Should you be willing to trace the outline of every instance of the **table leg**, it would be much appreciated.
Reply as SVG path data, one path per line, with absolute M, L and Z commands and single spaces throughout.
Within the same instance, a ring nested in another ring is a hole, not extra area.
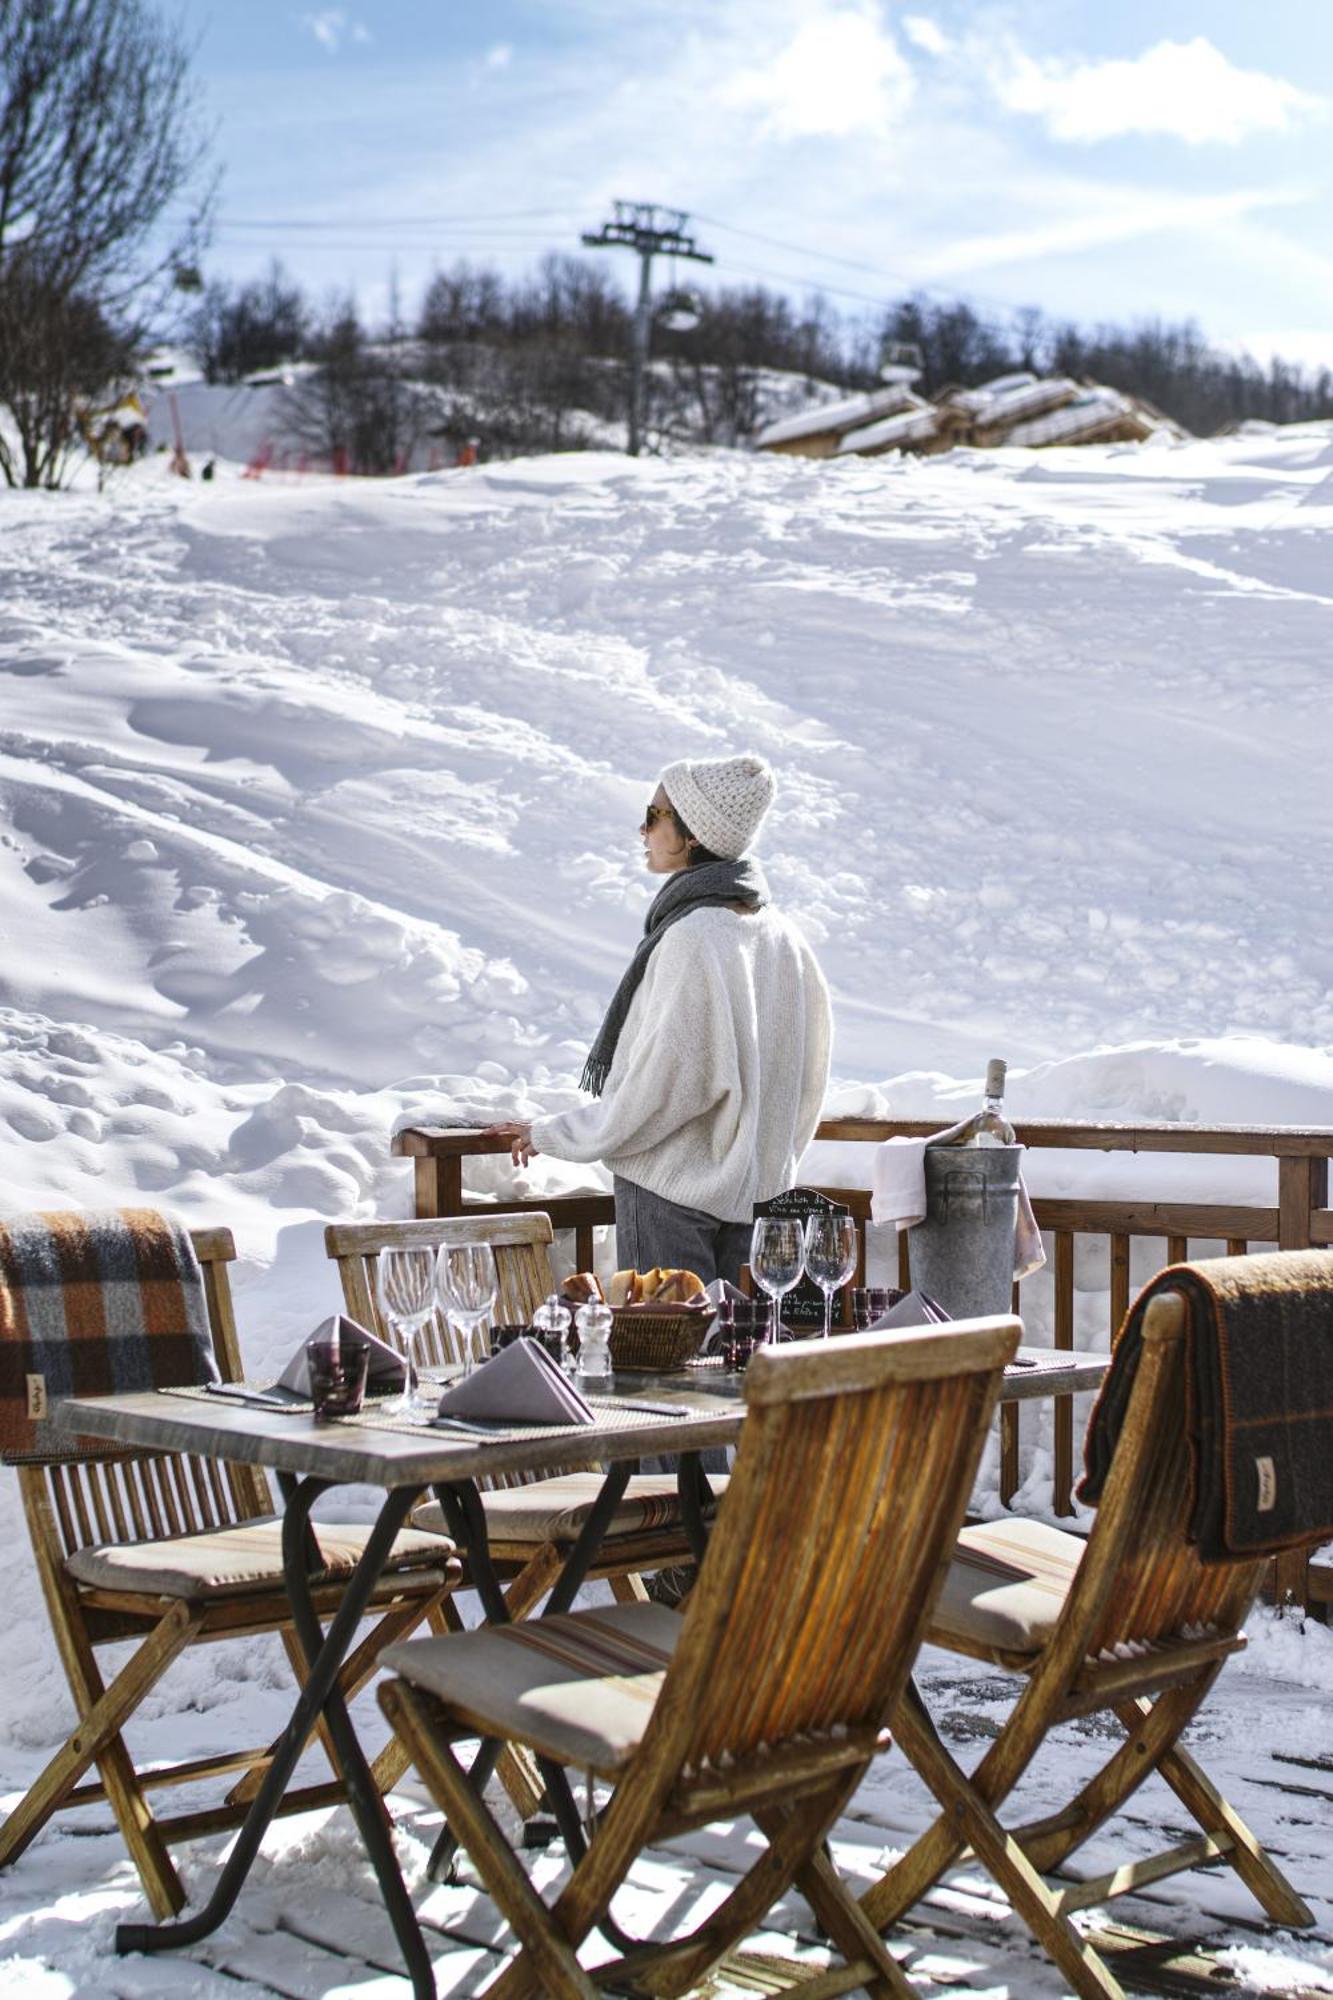
M 612 1464 L 595 1501 L 540 1615 L 546 1617 L 566 1612 L 570 1609 L 603 1540 L 616 1510 L 626 1490 L 633 1467 L 632 1460 Z
M 702 1562 L 707 1549 L 709 1537 L 708 1511 L 715 1503 L 715 1497 L 702 1466 L 698 1451 L 681 1454 L 678 1469 L 678 1487 L 683 1525 L 697 1562 Z
M 284 1566 L 297 1632 L 310 1669 L 292 1714 L 207 1904 L 193 1916 L 161 1925 L 121 1924 L 116 1930 L 116 1952 L 159 1952 L 188 1946 L 211 1934 L 229 1915 L 321 1711 L 326 1711 L 344 1769 L 349 1799 L 388 1901 L 393 1893 L 383 1871 L 385 1859 L 415 1934 L 416 1953 L 409 1951 L 392 1906 L 390 1910 L 420 2000 L 433 2000 L 434 1984 L 427 1955 L 396 1866 L 380 1802 L 335 1683 L 395 1539 L 418 1494 L 413 1488 L 389 1492 L 327 1632 L 321 1632 L 310 1597 L 306 1558 L 310 1507 L 330 1483 L 308 1478 L 292 1490 L 283 1518 Z M 356 1795 L 368 1784 L 374 1796 L 374 1812 L 363 1811 Z
M 488 1623 L 500 1624 L 512 1622 L 490 1555 L 484 1507 L 474 1482 L 436 1486 L 435 1490 L 453 1540 L 466 1548 L 469 1568 Z M 612 1465 L 540 1615 L 544 1617 L 568 1610 L 585 1578 L 635 1468 L 631 1460 Z M 433 1882 L 450 1879 L 459 1841 L 446 1823 L 438 1837 L 428 1862 L 428 1875 Z M 470 1778 L 479 1789 L 484 1787 L 494 1772 L 502 1746 L 498 1739 L 482 1739 L 470 1769 Z

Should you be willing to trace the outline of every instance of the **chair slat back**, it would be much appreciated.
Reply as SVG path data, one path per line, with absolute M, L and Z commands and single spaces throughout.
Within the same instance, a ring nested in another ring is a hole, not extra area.
M 326 1253 L 337 1262 L 347 1314 L 401 1352 L 402 1342 L 381 1311 L 376 1284 L 376 1261 L 381 1250 L 393 1247 L 437 1248 L 475 1242 L 489 1243 L 495 1256 L 498 1288 L 494 1324 L 527 1324 L 552 1289 L 550 1249 L 554 1237 L 550 1219 L 542 1210 L 513 1215 L 416 1219 L 326 1227 Z M 417 1356 L 427 1367 L 453 1364 L 461 1359 L 456 1338 L 439 1309 L 418 1335 Z M 481 1482 L 485 1485 L 510 1487 L 533 1482 L 534 1474 L 512 1474 Z
M 54 1536 L 62 1556 L 101 1543 L 133 1542 L 218 1528 L 273 1512 L 265 1474 L 258 1467 L 222 1465 L 195 1455 L 108 1451 L 76 1444 L 61 1457 L 17 1468 L 33 1541 Z M 210 1229 L 189 1232 L 202 1272 L 215 1357 L 223 1380 L 241 1380 L 242 1368 L 227 1268 L 236 1255 L 230 1230 Z
M 1006 1360 L 1018 1342 L 1018 1321 L 1006 1318 L 959 1323 L 945 1332 L 887 1334 L 761 1351 L 747 1375 L 747 1418 L 735 1466 L 652 1727 L 678 1729 L 686 1767 L 728 1767 L 794 1740 L 880 1727 L 904 1681 L 961 1522 Z
M 1248 1559 L 1232 1563 L 1202 1563 L 1188 1537 L 1191 1491 L 1186 1404 L 1185 1300 L 1168 1291 L 1150 1304 L 1145 1322 L 1143 1351 L 1120 1438 L 1066 1618 L 1085 1625 L 1084 1650 L 1089 1659 L 1128 1646 L 1163 1644 L 1205 1631 L 1222 1639 L 1238 1630 L 1259 1590 L 1267 1563 Z
M 550 1254 L 553 1232 L 549 1218 L 542 1210 L 523 1214 L 328 1225 L 325 1234 L 327 1254 L 337 1262 L 348 1314 L 401 1352 L 402 1341 L 382 1313 L 375 1282 L 376 1261 L 381 1250 L 396 1247 L 437 1248 L 477 1242 L 490 1244 L 495 1257 L 498 1291 L 493 1320 L 496 1324 L 527 1323 L 552 1289 Z M 462 1358 L 443 1314 L 439 1309 L 417 1338 L 417 1352 L 427 1365 L 446 1365 Z

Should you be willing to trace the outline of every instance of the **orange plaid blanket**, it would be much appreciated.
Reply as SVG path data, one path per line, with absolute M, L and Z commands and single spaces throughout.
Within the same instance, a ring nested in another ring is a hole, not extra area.
M 33 1213 L 0 1220 L 0 1456 L 8 1462 L 66 1454 L 71 1447 L 50 1422 L 50 1408 L 59 1397 L 191 1384 L 218 1379 L 202 1277 L 187 1231 L 180 1225 L 152 1209 Z

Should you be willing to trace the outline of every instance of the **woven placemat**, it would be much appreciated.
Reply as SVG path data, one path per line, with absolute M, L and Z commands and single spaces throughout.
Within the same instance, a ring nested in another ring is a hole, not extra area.
M 467 1443 L 505 1443 L 540 1439 L 593 1438 L 598 1432 L 676 1426 L 697 1411 L 678 1415 L 650 1411 L 614 1399 L 587 1397 L 586 1401 L 597 1416 L 597 1427 L 573 1424 L 519 1424 L 491 1427 L 472 1433 L 453 1429 L 443 1422 L 437 1426 L 389 1414 L 372 1406 L 355 1415 L 328 1419 L 330 1427 L 357 1427 Z M 173 1386 L 160 1392 L 180 1398 L 204 1402 L 215 1408 L 228 1405 L 241 1409 L 262 1409 L 265 1415 L 312 1415 L 314 1405 L 308 1401 L 294 1401 L 278 1407 L 244 1402 L 241 1398 L 222 1397 L 201 1386 Z

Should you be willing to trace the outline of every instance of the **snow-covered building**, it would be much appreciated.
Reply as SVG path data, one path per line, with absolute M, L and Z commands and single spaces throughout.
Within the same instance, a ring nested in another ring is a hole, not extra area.
M 819 457 L 871 455 L 897 450 L 929 455 L 961 444 L 980 448 L 1139 441 L 1161 431 L 1184 437 L 1182 428 L 1145 401 L 1101 384 L 1080 382 L 1068 376 L 1039 377 L 1030 372 L 1013 372 L 974 387 L 947 389 L 932 401 L 901 383 L 879 392 L 826 403 L 786 417 L 755 434 L 755 448 Z
M 926 405 L 906 384 L 896 383 L 879 390 L 814 405 L 766 425 L 754 435 L 755 448 L 789 454 L 823 458 L 837 455 L 847 434 Z

